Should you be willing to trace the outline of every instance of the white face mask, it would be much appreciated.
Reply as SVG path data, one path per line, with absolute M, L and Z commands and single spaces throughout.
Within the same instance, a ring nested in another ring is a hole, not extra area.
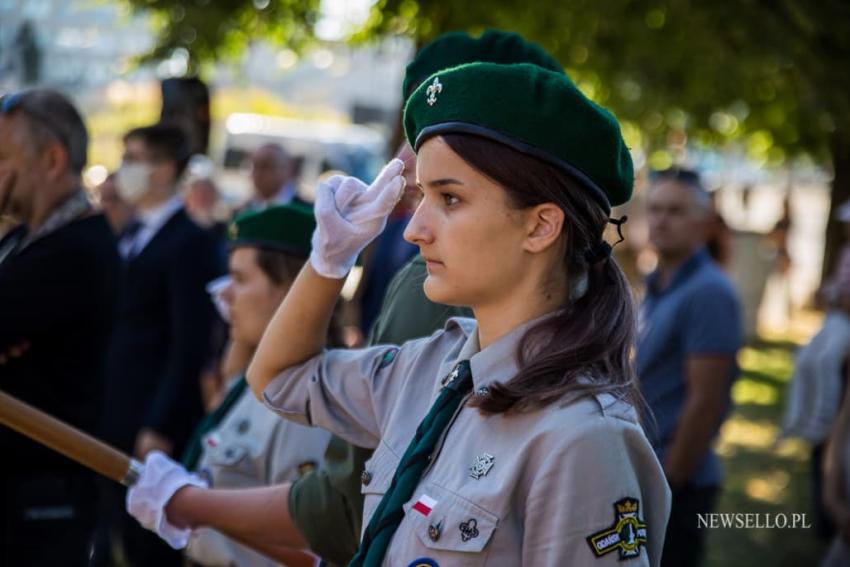
M 150 177 L 152 170 L 152 165 L 145 163 L 126 163 L 121 165 L 116 174 L 116 188 L 119 195 L 123 200 L 131 204 L 136 204 L 145 194 L 149 188 Z

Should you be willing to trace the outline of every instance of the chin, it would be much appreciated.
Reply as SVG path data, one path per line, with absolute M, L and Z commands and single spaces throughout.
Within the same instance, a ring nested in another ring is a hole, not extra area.
M 449 289 L 433 276 L 429 275 L 424 282 L 423 286 L 423 290 L 427 298 L 434 303 L 459 307 L 460 306 L 467 306 L 471 304 L 465 302 L 456 290 Z

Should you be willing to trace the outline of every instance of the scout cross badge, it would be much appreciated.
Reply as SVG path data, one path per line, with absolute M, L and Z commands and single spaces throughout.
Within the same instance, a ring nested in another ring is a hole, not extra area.
M 614 503 L 615 515 L 614 523 L 611 527 L 591 535 L 586 538 L 596 557 L 601 557 L 618 549 L 620 560 L 632 558 L 639 556 L 641 551 L 641 546 L 645 545 L 647 540 L 647 533 L 646 524 L 639 519 L 639 500 L 632 498 L 624 498 Z

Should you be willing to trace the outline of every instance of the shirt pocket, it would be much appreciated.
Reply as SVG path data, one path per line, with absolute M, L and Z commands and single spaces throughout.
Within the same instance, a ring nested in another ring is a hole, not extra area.
M 213 447 L 208 444 L 205 449 L 206 457 L 205 461 L 209 465 L 213 467 L 232 468 L 236 467 L 249 455 L 250 449 L 247 445 L 233 442 L 227 443 L 220 442 Z
M 361 476 L 361 492 L 364 496 L 363 525 L 364 531 L 381 499 L 389 488 L 399 463 L 400 459 L 383 440 L 378 446 L 371 457 L 365 464 Z
M 417 490 L 412 500 L 404 505 L 406 520 L 422 546 L 430 550 L 435 557 L 444 557 L 451 560 L 451 565 L 462 565 L 466 566 L 483 565 L 487 555 L 486 548 L 499 524 L 498 516 L 470 501 L 448 490 L 431 483 Z

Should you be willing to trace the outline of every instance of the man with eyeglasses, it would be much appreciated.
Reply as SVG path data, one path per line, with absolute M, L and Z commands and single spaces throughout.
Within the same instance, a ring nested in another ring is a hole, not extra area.
M 0 389 L 84 430 L 95 432 L 102 411 L 107 341 L 112 328 L 119 290 L 120 262 L 113 235 L 104 216 L 94 210 L 81 186 L 81 173 L 85 165 L 88 138 L 85 126 L 75 107 L 60 93 L 38 89 L 0 97 L 0 217 L 11 221 L 12 227 L 0 240 Z M 80 466 L 4 427 L 0 427 L 0 514 L 0 565 L 86 565 L 94 522 L 94 477 Z

